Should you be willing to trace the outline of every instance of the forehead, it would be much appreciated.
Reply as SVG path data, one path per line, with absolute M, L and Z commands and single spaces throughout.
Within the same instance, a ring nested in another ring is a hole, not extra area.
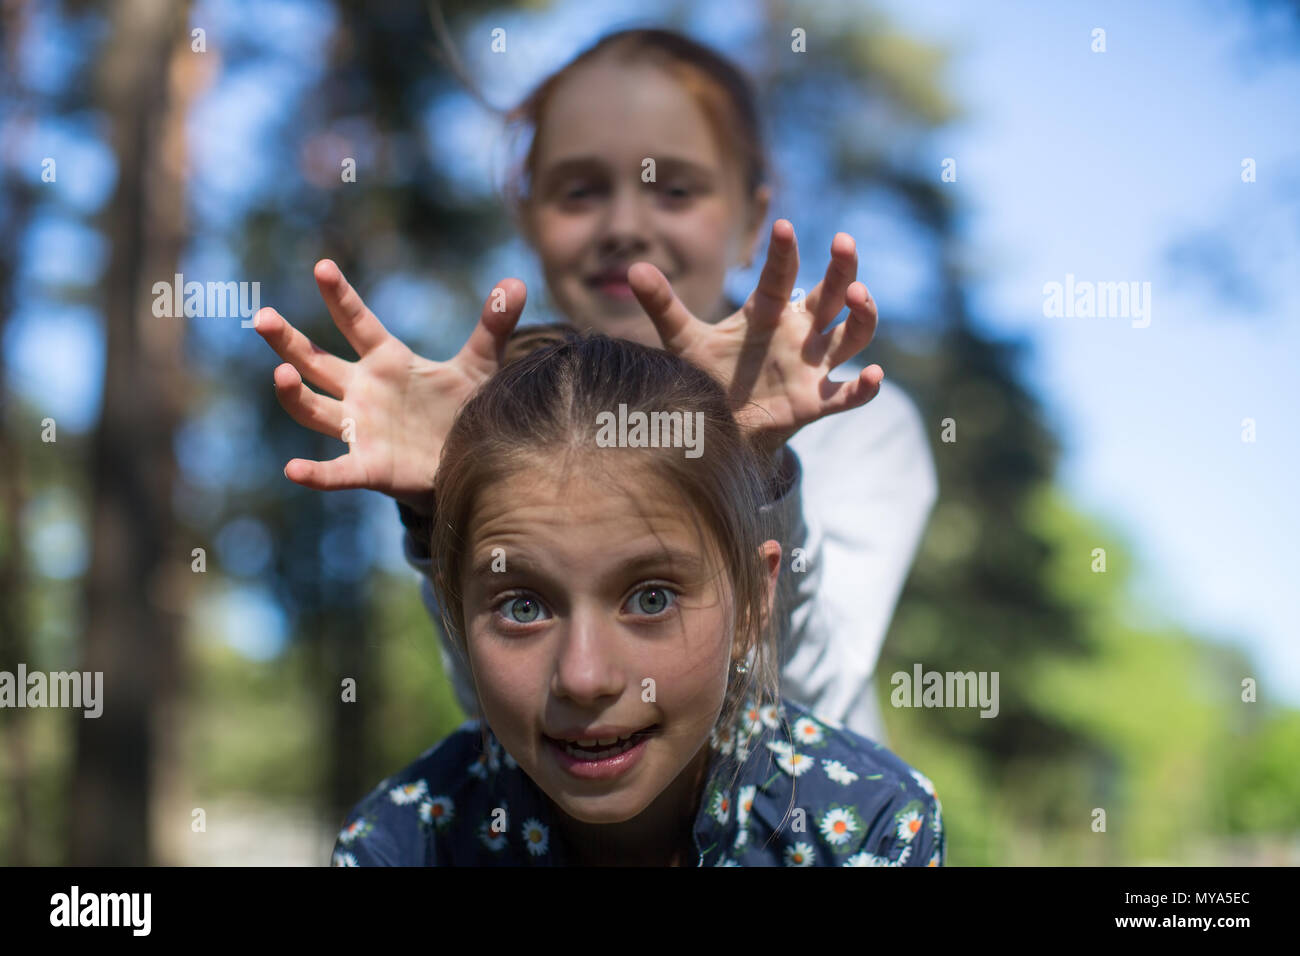
M 629 469 L 568 468 L 542 463 L 491 483 L 478 493 L 470 522 L 470 554 L 494 547 L 541 547 L 569 565 L 596 564 L 661 548 L 694 553 L 709 560 L 703 521 L 698 522 L 682 494 L 644 467 Z M 601 453 L 620 453 L 615 449 L 601 449 Z
M 599 156 L 614 164 L 639 167 L 644 158 L 670 156 L 717 168 L 722 159 L 713 129 L 694 96 L 662 66 L 642 61 L 622 62 L 610 56 L 577 67 L 555 86 L 536 135 L 539 167 L 573 158 Z

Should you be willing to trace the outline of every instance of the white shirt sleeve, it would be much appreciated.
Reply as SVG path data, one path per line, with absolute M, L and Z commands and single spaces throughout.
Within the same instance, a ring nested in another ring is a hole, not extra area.
M 902 389 L 885 380 L 877 396 L 865 406 L 820 420 L 801 430 L 789 443 L 800 459 L 808 571 L 793 574 L 787 558 L 782 569 L 799 592 L 792 605 L 788 654 L 783 667 L 783 691 L 819 715 L 883 743 L 885 730 L 872 679 L 897 601 L 939 492 L 936 470 L 919 410 Z

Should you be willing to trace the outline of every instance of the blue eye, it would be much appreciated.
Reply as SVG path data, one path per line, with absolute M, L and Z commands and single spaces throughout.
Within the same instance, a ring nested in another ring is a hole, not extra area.
M 530 624 L 544 617 L 544 608 L 536 598 L 528 596 L 516 596 L 505 599 L 498 608 L 502 616 L 512 623 L 521 624 Z
M 653 586 L 639 590 L 629 598 L 628 605 L 632 609 L 632 613 L 653 616 L 663 613 L 674 604 L 677 596 L 675 592 L 665 586 Z

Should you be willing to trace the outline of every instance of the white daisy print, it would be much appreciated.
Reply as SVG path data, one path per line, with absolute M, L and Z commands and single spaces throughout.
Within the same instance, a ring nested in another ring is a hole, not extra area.
M 505 847 L 507 839 L 507 835 L 505 831 L 499 832 L 493 831 L 491 827 L 491 820 L 485 820 L 480 824 L 479 831 L 479 836 L 481 840 L 488 849 L 496 852 L 501 850 Z
M 828 777 L 833 781 L 843 785 L 851 784 L 859 779 L 859 774 L 849 770 L 841 762 L 824 758 L 822 765 Z
M 815 762 L 812 757 L 795 752 L 783 755 L 777 757 L 777 765 L 787 773 L 794 777 L 798 777 L 813 767 Z
M 867 851 L 863 851 L 848 858 L 843 865 L 853 867 L 888 867 L 897 865 L 884 857 L 875 855 Z
M 439 795 L 423 801 L 418 809 L 420 819 L 423 823 L 434 825 L 440 829 L 449 824 L 454 817 L 454 803 L 449 797 Z
M 927 864 L 928 867 L 938 867 L 940 863 L 940 854 L 938 850 L 936 850 Z
M 847 843 L 852 836 L 859 831 L 860 825 L 855 813 L 850 809 L 842 807 L 832 807 L 823 815 L 819 824 L 819 828 L 824 838 L 833 846 L 839 846 Z
M 731 805 L 730 795 L 724 791 L 715 791 L 712 796 L 708 812 L 721 824 L 725 824 L 730 817 Z
M 825 738 L 820 726 L 813 720 L 807 717 L 800 717 L 793 726 L 793 733 L 795 740 L 805 744 L 818 744 Z
M 502 760 L 509 769 L 518 769 L 518 764 L 517 762 L 508 751 L 503 751 Z
M 724 855 L 715 865 L 719 867 L 740 867 L 739 863 Z
M 730 727 L 720 727 L 714 729 L 711 738 L 712 747 L 724 755 L 730 755 L 735 747 L 735 737 Z
M 739 788 L 737 799 L 737 820 L 740 827 L 745 827 L 749 820 L 755 795 L 757 789 L 756 785 L 747 785 Z
M 935 796 L 935 789 L 933 783 L 924 775 L 912 768 L 910 772 L 919 785 L 929 796 Z
M 755 702 L 751 700 L 747 703 L 742 715 L 742 720 L 745 733 L 752 736 L 762 730 L 763 724 L 761 712 Z
M 359 867 L 358 859 L 350 852 L 340 850 L 333 854 L 331 865 L 337 867 Z
M 815 849 L 811 844 L 804 842 L 800 842 L 786 848 L 784 852 L 784 861 L 786 866 L 809 867 L 813 866 L 815 858 Z
M 486 780 L 488 775 L 488 770 L 485 757 L 481 756 L 476 759 L 468 766 L 467 771 L 469 774 L 481 780 Z
M 780 740 L 766 741 L 766 745 L 771 751 L 779 756 L 787 756 L 793 752 L 793 748 L 789 743 Z
M 407 805 L 421 800 L 427 793 L 427 782 L 423 779 L 422 779 L 397 786 L 389 791 L 390 798 L 395 805 Z
M 760 719 L 766 727 L 776 729 L 779 725 L 780 708 L 775 704 L 771 704 L 761 708 L 759 712 Z
M 750 736 L 746 735 L 738 735 L 735 751 L 736 759 L 742 763 L 748 760 L 751 751 L 749 746 Z
M 539 856 L 547 852 L 549 832 L 547 827 L 534 817 L 523 822 L 522 831 L 526 847 L 532 855 Z
M 921 813 L 915 810 L 910 810 L 900 814 L 896 817 L 897 825 L 897 834 L 899 839 L 910 842 L 920 830 L 924 819 Z
M 356 839 L 366 834 L 371 828 L 371 824 L 364 818 L 358 818 L 341 830 L 338 837 L 339 841 L 345 844 L 350 844 Z

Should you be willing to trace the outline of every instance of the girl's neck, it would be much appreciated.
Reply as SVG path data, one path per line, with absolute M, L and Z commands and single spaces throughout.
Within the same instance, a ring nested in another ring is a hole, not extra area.
M 710 761 L 710 748 L 706 742 L 691 762 L 665 790 L 637 817 L 619 824 L 589 824 L 573 819 L 553 804 L 558 829 L 562 832 L 566 852 L 573 864 L 584 866 L 688 866 L 696 864 L 694 828 Z

